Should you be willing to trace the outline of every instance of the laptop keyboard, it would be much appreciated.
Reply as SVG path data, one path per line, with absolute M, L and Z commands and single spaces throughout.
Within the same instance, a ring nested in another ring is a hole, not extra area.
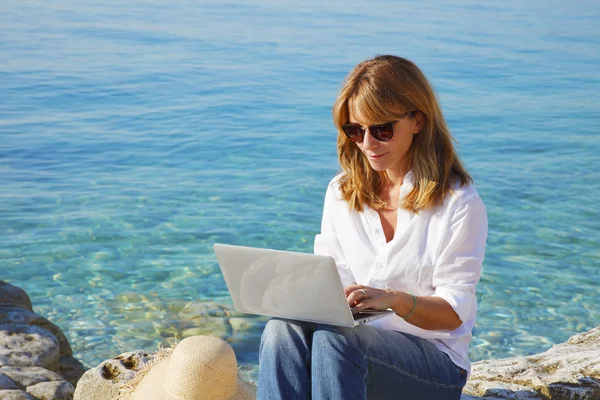
M 376 315 L 384 313 L 388 313 L 390 311 L 384 310 L 369 310 L 367 309 L 353 315 L 354 320 L 355 320 Z

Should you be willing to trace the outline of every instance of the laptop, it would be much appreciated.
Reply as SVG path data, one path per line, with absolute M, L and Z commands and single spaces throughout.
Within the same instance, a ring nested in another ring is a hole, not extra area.
M 333 257 L 303 253 L 221 244 L 214 244 L 214 250 L 224 278 L 235 308 L 244 313 L 341 326 L 352 327 L 380 318 L 394 314 L 393 310 L 367 310 L 354 314 L 348 304 Z

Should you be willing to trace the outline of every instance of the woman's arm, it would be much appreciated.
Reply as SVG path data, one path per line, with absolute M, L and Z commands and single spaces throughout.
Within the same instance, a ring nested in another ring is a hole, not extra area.
M 389 308 L 395 311 L 397 315 L 403 318 L 409 316 L 406 321 L 420 328 L 430 330 L 456 330 L 462 323 L 458 315 L 447 301 L 439 297 L 431 296 L 415 296 L 416 300 L 416 306 L 412 295 L 408 293 L 400 291 L 379 289 L 361 285 L 350 285 L 345 290 L 349 303 L 353 308 L 353 312 L 358 312 L 368 308 L 383 310 Z M 364 290 L 365 294 L 359 290 L 360 289 Z
M 355 305 L 353 310 L 358 311 L 368 308 L 382 309 L 391 308 L 408 322 L 418 327 L 429 330 L 454 330 L 461 326 L 462 322 L 472 319 L 476 310 L 475 288 L 480 278 L 487 237 L 487 217 L 484 204 L 476 194 L 456 208 L 449 222 L 443 239 L 440 245 L 439 255 L 434 266 L 431 284 L 433 295 L 416 297 L 416 308 L 414 304 L 415 298 L 410 294 L 402 291 L 371 288 L 359 285 L 351 285 L 346 288 L 346 293 L 350 306 Z

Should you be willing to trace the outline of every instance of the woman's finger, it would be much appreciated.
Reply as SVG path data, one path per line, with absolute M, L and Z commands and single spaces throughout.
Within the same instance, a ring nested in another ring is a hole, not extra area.
M 359 300 L 357 304 L 352 308 L 353 313 L 355 313 L 368 309 L 384 310 L 388 308 L 382 298 L 377 296 L 371 297 L 369 297 L 362 300 Z
M 354 306 L 355 304 L 359 302 L 366 297 L 364 292 L 364 289 L 357 289 L 350 293 L 347 297 L 348 303 L 350 306 Z
M 375 301 L 372 299 L 366 299 L 365 301 L 361 301 L 354 307 L 352 309 L 353 314 L 355 314 L 362 311 L 366 309 L 370 309 L 375 308 Z
M 361 303 L 358 303 L 352 307 L 351 308 L 352 313 L 355 314 L 356 314 L 362 311 L 365 307 L 364 308 L 364 303 L 360 302 Z
M 350 293 L 362 288 L 367 288 L 363 285 L 353 284 L 355 285 L 351 285 L 345 288 L 344 289 L 346 297 L 348 297 Z

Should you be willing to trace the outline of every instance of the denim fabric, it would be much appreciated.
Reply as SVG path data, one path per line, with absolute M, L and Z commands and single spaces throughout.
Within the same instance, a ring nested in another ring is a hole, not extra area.
M 259 353 L 259 374 L 257 398 L 261 400 L 280 399 L 290 400 L 299 399 L 315 399 L 348 400 L 352 399 L 401 400 L 446 400 L 459 399 L 467 378 L 466 372 L 454 364 L 448 356 L 427 340 L 408 334 L 365 325 L 349 328 L 272 318 L 267 324 L 263 333 Z

